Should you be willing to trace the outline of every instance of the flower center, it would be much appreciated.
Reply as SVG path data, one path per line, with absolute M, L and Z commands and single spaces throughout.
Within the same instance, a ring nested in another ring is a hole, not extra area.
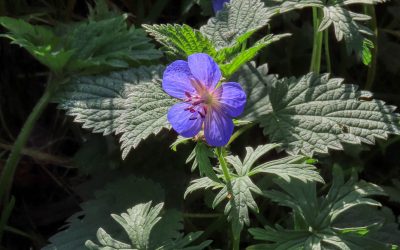
M 183 101 L 192 105 L 184 110 L 188 111 L 192 113 L 192 114 L 189 119 L 191 120 L 195 120 L 196 119 L 200 116 L 201 118 L 205 118 L 208 109 L 208 105 L 210 105 L 212 101 L 212 96 L 208 93 L 206 93 L 200 96 L 201 95 L 196 94 L 192 94 L 188 92 L 185 92 L 186 97 Z

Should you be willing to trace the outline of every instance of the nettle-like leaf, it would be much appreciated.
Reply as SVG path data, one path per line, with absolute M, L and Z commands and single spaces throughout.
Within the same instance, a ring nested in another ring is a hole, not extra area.
M 213 204 L 214 208 L 227 198 L 228 201 L 225 207 L 225 212 L 228 216 L 228 220 L 232 221 L 232 228 L 235 235 L 239 235 L 244 226 L 250 224 L 249 215 L 249 209 L 258 213 L 258 207 L 253 197 L 253 193 L 261 195 L 264 193 L 252 181 L 251 177 L 259 173 L 270 174 L 278 176 L 286 180 L 296 179 L 323 182 L 323 180 L 317 172 L 314 166 L 304 163 L 305 156 L 291 156 L 258 165 L 255 164 L 261 157 L 273 149 L 278 147 L 278 144 L 268 144 L 263 146 L 260 146 L 255 149 L 248 147 L 246 149 L 246 156 L 242 162 L 238 156 L 229 156 L 225 157 L 227 161 L 232 167 L 229 171 L 232 179 L 229 183 L 225 180 L 220 168 L 217 170 L 221 173 L 218 176 L 220 180 L 215 180 L 205 177 L 192 181 L 185 193 L 185 197 L 189 194 L 200 189 L 221 189 L 214 199 Z
M 249 31 L 256 30 L 266 25 L 269 21 L 271 17 L 278 12 L 272 8 L 266 8 L 263 2 L 259 0 L 233 0 L 229 3 L 225 4 L 224 9 L 217 13 L 216 17 L 210 19 L 207 24 L 200 29 L 201 33 L 202 33 L 211 40 L 218 50 L 225 47 L 232 46 L 237 38 Z
M 138 65 L 142 62 L 157 59 L 161 57 L 161 53 L 154 48 L 146 34 L 142 29 L 138 29 L 132 26 L 128 27 L 126 19 L 127 15 L 120 14 L 112 18 L 101 20 L 82 22 L 67 28 L 65 39 L 65 47 L 75 51 L 74 61 L 69 66 L 69 70 L 73 71 L 77 71 L 81 69 L 88 71 L 94 68 L 102 67 L 121 68 L 127 68 L 131 65 Z
M 163 207 L 163 203 L 160 203 L 153 207 L 151 207 L 151 202 L 139 204 L 127 210 L 127 213 L 123 213 L 120 215 L 112 214 L 113 219 L 120 224 L 128 235 L 130 241 L 129 245 L 118 240 L 113 239 L 102 227 L 97 232 L 97 238 L 100 244 L 100 246 L 90 240 L 86 241 L 85 245 L 92 250 L 121 249 L 135 249 L 139 250 L 158 249 L 166 249 L 199 250 L 203 249 L 209 245 L 212 241 L 206 241 L 196 246 L 188 246 L 200 236 L 202 232 L 192 233 L 184 237 L 180 235 L 176 238 L 164 242 L 154 239 L 154 237 L 158 237 L 160 232 L 154 227 L 159 224 L 161 220 L 160 214 Z
M 222 48 L 216 49 L 211 41 L 200 32 L 186 25 L 168 25 L 143 25 L 147 32 L 163 45 L 168 53 L 178 57 L 185 58 L 190 55 L 196 53 L 205 53 L 211 56 L 219 64 L 224 77 L 228 78 L 239 69 L 242 65 L 251 60 L 264 48 L 272 43 L 290 35 L 291 34 L 267 35 L 256 42 L 251 46 L 247 48 L 246 47 L 248 39 L 258 30 L 255 29 L 249 30 L 234 39 L 231 45 Z
M 360 144 L 361 143 L 374 144 L 376 138 L 386 139 L 389 134 L 400 134 L 399 115 L 394 113 L 395 107 L 386 105 L 383 101 L 372 99 L 372 93 L 364 91 L 357 91 L 357 85 L 342 84 L 343 79 L 337 78 L 329 78 L 328 74 L 319 75 L 314 73 L 310 73 L 298 79 L 294 78 L 284 78 L 279 80 L 273 77 L 263 76 L 258 73 L 252 77 L 248 76 L 245 78 L 252 78 L 257 81 L 262 82 L 269 79 L 268 86 L 269 99 L 260 97 L 265 103 L 263 108 L 256 104 L 246 111 L 245 117 L 252 119 L 256 118 L 264 129 L 264 134 L 268 135 L 273 142 L 282 143 L 283 148 L 291 154 L 301 153 L 311 157 L 315 153 L 327 154 L 329 149 L 342 150 L 342 143 Z M 242 82 L 254 86 L 262 86 L 264 83 L 256 83 Z
M 190 55 L 196 53 L 206 53 L 213 57 L 216 53 L 216 51 L 210 40 L 205 37 L 198 31 L 193 29 L 187 25 L 180 25 L 162 24 L 160 25 L 143 25 L 146 31 L 152 36 L 160 43 L 164 46 L 167 52 L 179 57 L 185 58 Z
M 232 80 L 241 83 L 242 86 L 247 95 L 247 101 L 244 112 L 238 119 L 254 122 L 264 115 L 266 115 L 272 111 L 269 99 L 269 91 L 268 86 L 273 82 L 279 80 L 277 75 L 268 74 L 268 65 L 264 64 L 256 68 L 255 63 L 251 62 L 243 66 L 232 78 Z
M 369 233 L 377 231 L 381 225 L 375 221 L 371 221 L 368 225 L 361 227 L 358 226 L 358 221 L 352 219 L 348 222 L 355 226 L 347 225 L 343 229 L 337 222 L 346 213 L 362 206 L 380 206 L 380 203 L 368 197 L 374 195 L 384 195 L 383 189 L 376 185 L 363 181 L 357 181 L 357 177 L 354 173 L 351 178 L 345 183 L 343 174 L 340 168 L 334 166 L 333 175 L 334 180 L 328 194 L 324 197 L 317 197 L 317 195 L 315 183 L 309 183 L 301 182 L 296 179 L 289 182 L 281 180 L 276 180 L 276 182 L 284 192 L 278 191 L 266 191 L 265 195 L 274 201 L 283 206 L 291 208 L 293 212 L 291 216 L 294 225 L 294 229 L 285 229 L 278 225 L 274 228 L 267 226 L 263 229 L 259 228 L 255 228 L 249 229 L 250 233 L 258 240 L 267 241 L 268 243 L 251 246 L 247 249 L 350 249 L 390 249 L 391 246 L 385 242 L 381 242 L 369 237 Z
M 59 103 L 59 107 L 66 110 L 69 115 L 75 116 L 75 121 L 82 123 L 83 128 L 89 128 L 98 133 L 102 133 L 105 135 L 113 133 L 121 134 L 120 138 L 122 151 L 122 158 L 126 157 L 131 149 L 136 147 L 141 140 L 145 139 L 152 134 L 156 134 L 160 132 L 162 128 L 170 128 L 166 116 L 168 109 L 177 102 L 164 92 L 161 87 L 160 79 L 164 66 L 150 66 L 148 67 L 142 67 L 126 71 L 116 72 L 106 75 L 100 75 L 81 77 L 73 79 L 70 83 L 63 85 L 59 92 L 55 101 Z
M 46 26 L 34 25 L 22 20 L 2 16 L 4 17 L 0 17 L 0 24 L 10 32 L 7 34 L 1 34 L 0 36 L 8 38 L 14 43 L 24 48 L 40 62 L 48 67 L 55 72 L 60 72 L 65 65 L 67 64 L 74 53 L 74 51 L 66 49 L 59 45 L 61 40 L 56 36 L 51 28 Z
M 132 176 L 118 180 L 109 184 L 102 190 L 95 193 L 95 199 L 87 201 L 81 204 L 82 211 L 73 215 L 67 220 L 67 224 L 61 228 L 62 231 L 51 237 L 48 242 L 52 243 L 43 249 L 46 250 L 51 250 L 55 249 L 60 250 L 85 249 L 85 240 L 96 240 L 96 231 L 101 227 L 116 236 L 120 236 L 125 237 L 123 230 L 111 219 L 110 214 L 115 213 L 120 213 L 136 204 L 150 201 L 157 202 L 162 202 L 164 199 L 164 192 L 160 185 L 149 180 L 139 178 Z M 166 217 L 165 222 L 172 231 L 163 235 L 157 236 L 163 239 L 167 239 L 180 235 L 176 231 L 182 229 L 181 220 L 181 214 L 171 209 Z
M 16 44 L 26 49 L 30 53 L 39 61 L 55 72 L 73 73 L 80 72 L 92 73 L 106 70 L 107 69 L 116 69 L 127 68 L 132 65 L 136 65 L 143 62 L 160 58 L 161 54 L 151 43 L 145 32 L 132 26 L 128 28 L 127 19 L 127 15 L 121 14 L 108 10 L 104 1 L 98 0 L 95 9 L 91 8 L 90 14 L 87 20 L 66 25 L 60 25 L 56 27 L 33 25 L 22 20 L 5 17 L 0 17 L 0 24 L 9 30 L 10 33 L 2 36 L 9 38 Z

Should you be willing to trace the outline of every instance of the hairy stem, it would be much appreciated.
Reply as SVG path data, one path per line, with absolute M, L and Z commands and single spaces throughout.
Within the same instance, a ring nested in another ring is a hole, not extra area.
M 15 172 L 17 166 L 21 157 L 21 153 L 28 140 L 32 130 L 38 119 L 46 107 L 50 100 L 54 91 L 54 83 L 50 76 L 47 87 L 44 93 L 35 106 L 25 122 L 16 140 L 8 158 L 1 174 L 0 179 L 0 200 L 7 201 L 8 199 L 8 191 L 11 186 Z
M 231 180 L 231 176 L 229 172 L 227 164 L 224 156 L 225 152 L 225 148 L 223 147 L 217 147 L 216 150 L 217 157 L 222 169 L 227 187 L 228 193 L 232 195 L 233 193 L 232 185 Z M 233 234 L 233 244 L 232 249 L 235 250 L 239 250 L 240 244 L 240 234 L 238 235 Z M 232 196 L 231 200 L 233 198 Z
M 378 31 L 376 14 L 375 10 L 375 6 L 371 5 L 365 5 L 364 8 L 364 13 L 370 16 L 371 16 L 370 25 L 371 30 L 373 31 L 374 35 L 372 38 L 372 41 L 374 45 L 374 48 L 371 48 L 371 57 L 372 55 L 370 66 L 369 64 L 367 79 L 365 87 L 366 90 L 371 90 L 374 82 L 375 80 L 377 64 L 378 42 L 377 43 L 378 37 Z
M 311 72 L 319 73 L 320 72 L 321 58 L 322 50 L 323 36 L 323 32 L 319 32 L 318 30 L 321 20 L 320 21 L 321 14 L 319 8 L 315 7 L 312 8 L 313 14 L 313 21 L 314 33 L 313 48 L 310 69 Z

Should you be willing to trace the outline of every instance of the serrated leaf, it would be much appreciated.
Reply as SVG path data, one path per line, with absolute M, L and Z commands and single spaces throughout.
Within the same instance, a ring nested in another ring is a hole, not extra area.
M 260 50 L 266 47 L 272 43 L 290 35 L 291 34 L 282 34 L 280 35 L 269 35 L 263 38 L 256 42 L 253 46 L 242 51 L 237 54 L 232 60 L 225 64 L 221 65 L 221 70 L 226 78 L 228 78 L 234 73 L 244 64 L 248 62 L 254 58 L 258 53 Z
M 206 176 L 212 180 L 216 182 L 220 181 L 214 171 L 209 158 L 214 156 L 213 152 L 203 143 L 199 141 L 196 145 L 195 150 L 195 159 L 199 168 L 200 174 Z
M 210 19 L 206 25 L 201 27 L 200 31 L 213 42 L 217 50 L 234 44 L 236 39 L 247 32 L 258 29 L 266 25 L 271 17 L 276 14 L 275 10 L 266 8 L 263 2 L 259 0 L 233 0 L 229 3 L 225 4 L 225 8 L 217 13 L 216 17 Z
M 49 241 L 51 244 L 45 247 L 44 250 L 56 249 L 58 250 L 85 249 L 85 240 L 95 240 L 96 231 L 101 227 L 108 232 L 114 235 L 123 236 L 123 232 L 113 221 L 110 216 L 111 213 L 120 213 L 135 204 L 150 201 L 159 202 L 164 199 L 164 191 L 159 185 L 149 180 L 139 178 L 132 176 L 127 177 L 109 184 L 102 190 L 95 193 L 95 199 L 85 202 L 81 204 L 82 211 L 75 214 L 68 219 L 66 225 L 62 228 L 63 230 L 50 238 Z M 177 230 L 181 229 L 179 217 L 176 222 L 170 222 L 176 225 Z M 139 192 L 123 192 L 120 190 L 142 190 Z M 169 233 L 167 237 L 172 237 L 175 235 Z
M 166 51 L 176 56 L 179 56 L 185 58 L 190 55 L 196 53 L 205 53 L 211 56 L 215 55 L 216 52 L 211 42 L 198 31 L 193 29 L 187 25 L 180 25 L 163 24 L 159 25 L 143 25 L 146 31 L 152 36 L 160 43 L 165 46 Z
M 264 129 L 264 134 L 269 135 L 272 141 L 280 143 L 291 154 L 301 153 L 311 157 L 315 153 L 327 154 L 329 149 L 342 150 L 342 143 L 360 144 L 362 142 L 369 144 L 374 144 L 376 138 L 386 139 L 389 134 L 400 134 L 399 115 L 393 112 L 395 107 L 386 105 L 383 101 L 372 99 L 369 92 L 357 91 L 356 85 L 342 84 L 343 79 L 335 78 L 330 79 L 328 74 L 319 75 L 310 73 L 300 78 L 285 78 L 272 83 L 270 90 L 270 107 L 265 107 L 272 112 L 259 118 L 261 125 Z
M 0 37 L 5 37 L 10 39 L 14 43 L 24 48 L 40 62 L 48 67 L 55 72 L 60 72 L 69 61 L 74 53 L 74 51 L 60 47 L 60 39 L 54 34 L 53 30 L 49 27 L 37 25 L 33 25 L 20 19 L 16 19 L 4 16 L 0 18 L 0 25 L 8 29 L 10 33 L 0 35 Z
M 227 199 L 224 212 L 232 223 L 232 228 L 235 235 L 239 235 L 244 226 L 250 224 L 249 215 L 249 209 L 257 213 L 258 207 L 253 197 L 253 193 L 260 195 L 264 194 L 259 187 L 253 183 L 251 177 L 257 174 L 266 173 L 277 175 L 286 179 L 291 178 L 300 179 L 304 181 L 318 181 L 323 182 L 323 180 L 315 170 L 315 167 L 307 164 L 299 164 L 304 162 L 305 156 L 291 156 L 257 165 L 256 163 L 263 155 L 280 146 L 278 144 L 267 144 L 256 148 L 246 147 L 246 155 L 243 161 L 237 156 L 230 155 L 225 157 L 226 161 L 233 167 L 228 170 L 231 177 L 231 181 L 227 182 L 222 174 L 217 175 L 221 180 L 215 181 L 207 177 L 200 178 L 192 181 L 185 193 L 185 197 L 190 193 L 200 189 L 220 189 L 214 199 L 212 206 L 214 208 Z
M 94 9 L 90 6 L 90 14 L 87 20 L 66 25 L 61 24 L 56 27 L 32 25 L 24 21 L 7 17 L 0 17 L 0 24 L 8 29 L 10 33 L 4 36 L 10 39 L 15 43 L 26 49 L 30 53 L 39 61 L 48 67 L 54 72 L 67 74 L 78 73 L 92 73 L 116 68 L 121 69 L 147 61 L 157 59 L 161 57 L 161 53 L 150 43 L 150 39 L 146 37 L 146 33 L 141 29 L 137 29 L 132 26 L 128 27 L 126 20 L 128 16 L 113 11 L 109 11 L 107 5 L 102 1 L 97 1 Z
M 362 181 L 358 181 L 355 174 L 345 183 L 343 174 L 340 168 L 334 166 L 333 173 L 333 183 L 327 195 L 321 197 L 317 197 L 316 188 L 314 183 L 302 182 L 296 179 L 290 181 L 276 180 L 276 182 L 283 191 L 269 191 L 263 192 L 266 196 L 283 206 L 290 207 L 293 211 L 291 218 L 295 227 L 294 229 L 285 229 L 278 225 L 274 228 L 267 226 L 263 229 L 249 229 L 250 233 L 257 239 L 270 242 L 270 243 L 252 246 L 248 249 L 263 249 L 262 246 L 266 249 L 291 249 L 291 247 L 309 249 L 344 249 L 390 249 L 390 245 L 385 242 L 381 242 L 369 236 L 370 232 L 379 230 L 380 226 L 374 221 L 369 221 L 364 228 L 369 229 L 362 234 L 355 232 L 359 218 L 352 216 L 347 222 L 353 226 L 348 225 L 347 228 L 353 228 L 349 231 L 338 228 L 335 224 L 340 214 L 351 211 L 356 207 L 365 206 L 371 206 L 379 205 L 378 202 L 368 197 L 374 195 L 384 195 L 383 190 L 376 185 Z M 295 223 L 301 219 L 302 223 Z
M 149 67 L 142 67 L 126 71 L 116 72 L 106 75 L 100 75 L 77 78 L 73 79 L 70 83 L 63 86 L 59 91 L 55 101 L 59 103 L 59 107 L 66 110 L 69 115 L 75 116 L 75 121 L 82 123 L 83 128 L 89 128 L 98 133 L 102 133 L 105 135 L 114 133 L 121 134 L 122 159 L 126 157 L 131 149 L 137 147 L 141 140 L 145 139 L 152 134 L 156 134 L 160 132 L 162 128 L 170 128 L 166 116 L 168 110 L 176 101 L 164 92 L 159 81 L 163 68 L 162 66 L 151 66 Z
M 127 68 L 132 65 L 138 65 L 142 62 L 157 59 L 161 57 L 161 53 L 155 49 L 143 30 L 128 26 L 126 22 L 127 15 L 118 15 L 114 17 L 102 20 L 82 22 L 67 28 L 64 44 L 66 48 L 70 49 L 75 51 L 74 62 L 68 66 L 68 70 L 73 71 L 78 71 L 83 69 L 90 72 L 99 71 L 99 66 L 104 72 L 104 68 Z
M 371 17 L 363 14 L 355 13 L 349 10 L 347 6 L 354 4 L 368 4 L 370 5 L 385 2 L 378 0 L 351 0 L 347 1 L 329 1 L 323 8 L 324 16 L 319 30 L 321 31 L 327 28 L 333 23 L 336 38 L 338 41 L 345 40 L 348 53 L 356 52 L 366 66 L 372 61 L 369 58 L 371 53 L 370 49 L 374 47 L 372 42 L 365 42 L 369 40 L 363 36 L 366 35 L 374 35 L 370 29 L 356 21 L 365 21 L 370 19 Z
M 239 118 L 239 119 L 253 122 L 265 115 L 269 113 L 271 108 L 269 98 L 269 90 L 267 86 L 278 80 L 276 75 L 268 75 L 268 64 L 263 64 L 257 68 L 253 62 L 245 64 L 232 78 L 236 82 L 240 82 L 243 88 L 246 93 L 248 99 L 247 100 L 244 112 Z
M 120 215 L 113 214 L 112 217 L 122 226 L 129 237 L 130 241 L 130 244 L 126 244 L 112 238 L 104 229 L 100 228 L 97 233 L 98 240 L 100 245 L 95 244 L 94 242 L 90 240 L 86 241 L 85 245 L 92 250 L 121 249 L 135 249 L 139 250 L 156 249 L 177 249 L 171 246 L 179 246 L 181 250 L 188 249 L 203 249 L 211 243 L 210 241 L 203 242 L 198 246 L 192 246 L 185 248 L 200 236 L 201 232 L 191 234 L 183 238 L 181 234 L 162 242 L 158 241 L 154 242 L 155 238 L 160 237 L 160 232 L 152 239 L 153 230 L 157 230 L 155 227 L 160 225 L 162 218 L 159 216 L 164 203 L 160 203 L 153 207 L 151 207 L 151 202 L 136 205 Z M 169 230 L 177 230 L 171 225 L 162 225 L 169 227 Z M 169 215 L 164 213 L 164 218 Z

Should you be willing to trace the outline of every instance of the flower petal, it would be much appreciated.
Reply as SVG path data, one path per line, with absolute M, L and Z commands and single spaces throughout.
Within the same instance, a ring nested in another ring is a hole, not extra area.
M 209 89 L 214 89 L 220 80 L 222 76 L 221 72 L 218 66 L 214 60 L 208 55 L 203 53 L 196 53 L 198 54 L 193 54 L 188 57 L 188 63 L 190 70 L 194 77 L 198 80 Z
M 162 87 L 165 92 L 172 96 L 176 98 L 182 99 L 186 97 L 185 92 L 194 93 L 195 90 L 191 83 L 190 79 L 193 78 L 191 73 L 187 62 L 182 60 L 177 60 L 168 66 L 164 72 L 163 76 Z
M 233 132 L 234 126 L 232 119 L 223 113 L 215 110 L 211 109 L 207 114 L 205 119 L 204 130 L 206 140 L 209 145 L 214 146 L 223 146 L 227 144 Z
M 240 115 L 243 111 L 245 107 L 246 101 L 246 94 L 239 83 L 233 82 L 226 82 L 228 83 L 223 83 L 219 89 L 216 91 L 220 91 L 219 104 L 220 102 L 222 111 L 229 115 L 231 117 L 236 117 Z
M 213 5 L 214 13 L 216 13 L 224 8 L 223 7 L 223 6 L 225 2 L 229 2 L 229 0 L 213 0 Z
M 186 109 L 192 106 L 187 103 L 182 102 L 174 105 L 170 109 L 167 116 L 168 120 L 172 126 L 175 131 L 179 134 L 185 137 L 192 137 L 198 134 L 201 129 L 203 121 L 202 117 L 197 113 L 193 113 Z M 197 117 L 197 119 L 189 119 L 193 117 Z

